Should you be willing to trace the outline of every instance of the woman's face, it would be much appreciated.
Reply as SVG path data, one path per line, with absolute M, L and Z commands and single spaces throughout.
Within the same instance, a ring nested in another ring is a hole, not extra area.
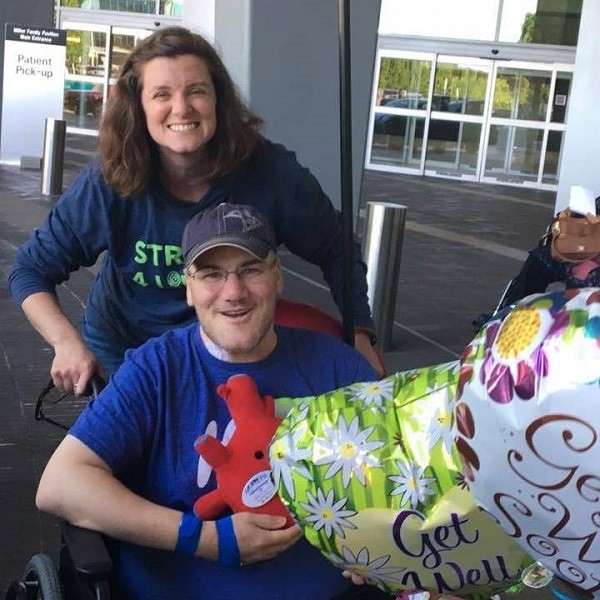
M 193 55 L 183 55 L 174 58 L 159 57 L 152 59 L 142 67 L 141 78 L 142 85 L 141 100 L 149 133 L 158 146 L 161 154 L 186 154 L 201 153 L 207 143 L 214 135 L 216 128 L 216 93 L 206 63 L 201 59 Z

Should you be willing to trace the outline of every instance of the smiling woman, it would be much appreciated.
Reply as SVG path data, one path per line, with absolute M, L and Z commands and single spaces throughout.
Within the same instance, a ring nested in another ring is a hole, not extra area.
M 55 386 L 71 393 L 84 389 L 92 374 L 109 375 L 122 363 L 124 352 L 166 331 L 194 321 L 194 311 L 187 303 L 180 244 L 184 226 L 194 215 L 225 202 L 249 205 L 259 210 L 274 229 L 275 245 L 285 244 L 289 250 L 320 267 L 338 305 L 342 302 L 342 265 L 343 249 L 340 215 L 309 170 L 299 164 L 293 152 L 262 137 L 260 130 L 263 121 L 242 102 L 231 78 L 216 51 L 204 38 L 180 26 L 160 29 L 140 42 L 125 60 L 103 116 L 99 137 L 99 158 L 88 165 L 54 207 L 45 222 L 20 249 L 9 278 L 11 292 L 37 330 L 55 350 L 51 373 Z M 105 256 L 87 302 L 81 334 L 66 318 L 54 291 L 76 268 L 93 264 L 104 251 Z M 353 280 L 356 346 L 379 371 L 382 366 L 369 340 L 373 325 L 367 298 L 366 269 L 357 243 L 353 249 Z M 239 277 L 225 277 L 227 287 L 241 282 Z M 219 264 L 219 268 L 239 270 L 239 265 Z
M 142 71 L 142 106 L 146 116 L 146 122 L 150 136 L 156 142 L 161 158 L 161 163 L 167 175 L 174 174 L 174 181 L 178 181 L 178 164 L 182 161 L 181 156 L 197 153 L 200 162 L 206 145 L 216 132 L 216 93 L 205 61 L 191 55 L 186 55 L 172 58 L 158 58 L 146 64 Z M 191 158 L 187 155 L 184 160 L 188 162 Z

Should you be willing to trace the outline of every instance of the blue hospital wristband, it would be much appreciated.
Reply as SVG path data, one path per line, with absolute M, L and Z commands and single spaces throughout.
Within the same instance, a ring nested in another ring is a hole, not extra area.
M 177 542 L 175 547 L 175 551 L 184 554 L 195 556 L 197 549 L 203 525 L 203 521 L 193 513 L 184 513 L 181 518 L 179 526 L 178 537 Z
M 232 516 L 227 516 L 216 521 L 216 525 L 218 541 L 218 559 L 220 563 L 227 566 L 236 567 L 241 566 L 241 558 L 233 526 Z

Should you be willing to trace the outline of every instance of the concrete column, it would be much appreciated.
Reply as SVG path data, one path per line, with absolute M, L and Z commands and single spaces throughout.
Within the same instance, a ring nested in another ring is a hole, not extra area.
M 600 151 L 600 112 L 597 107 L 600 96 L 600 79 L 598 75 L 598 62 L 600 58 L 600 38 L 597 33 L 600 28 L 600 2 L 596 0 L 584 0 L 582 11 L 574 73 L 568 108 L 567 121 L 559 178 L 556 208 L 558 210 L 568 205 L 569 193 L 571 185 L 581 185 L 595 191 L 596 195 L 600 195 L 600 170 L 598 166 Z
M 266 121 L 265 134 L 271 139 L 282 143 L 296 152 L 301 163 L 309 167 L 336 206 L 340 207 L 340 169 L 339 70 L 337 0 L 218 0 L 215 4 L 215 41 L 227 66 L 249 104 Z M 350 0 L 351 20 L 353 131 L 353 185 L 355 216 L 357 212 L 364 158 L 380 6 L 380 0 Z M 184 6 L 184 23 L 193 28 L 196 24 L 187 20 Z M 193 4 L 198 0 L 185 0 Z

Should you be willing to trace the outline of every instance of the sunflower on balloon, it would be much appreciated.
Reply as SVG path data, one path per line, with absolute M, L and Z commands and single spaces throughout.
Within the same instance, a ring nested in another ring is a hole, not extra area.
M 553 293 L 535 297 L 522 303 L 514 309 L 502 321 L 502 315 L 487 324 L 463 353 L 458 391 L 457 397 L 461 397 L 464 386 L 473 377 L 473 366 L 476 361 L 483 359 L 479 372 L 480 381 L 492 401 L 503 404 L 511 402 L 515 397 L 525 400 L 530 400 L 535 396 L 541 380 L 549 374 L 549 357 L 553 355 L 560 344 L 560 337 L 569 334 L 569 326 L 573 317 L 565 307 L 567 299 L 563 293 Z

